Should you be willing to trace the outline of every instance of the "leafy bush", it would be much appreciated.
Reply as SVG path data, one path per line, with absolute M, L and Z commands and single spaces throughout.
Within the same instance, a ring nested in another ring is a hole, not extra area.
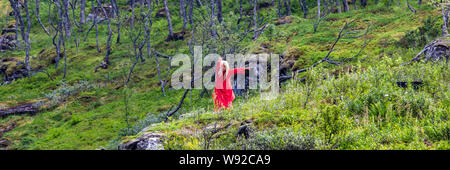
M 76 83 L 72 85 L 74 86 L 69 86 L 69 85 L 62 81 L 60 83 L 60 87 L 54 90 L 50 93 L 48 93 L 44 94 L 47 99 L 49 100 L 48 104 L 49 106 L 47 107 L 51 108 L 57 105 L 62 101 L 71 96 L 80 92 L 84 90 L 87 90 L 93 87 L 88 81 L 84 80 L 83 80 Z
M 316 141 L 311 135 L 307 135 L 297 132 L 292 129 L 280 129 L 275 127 L 270 129 L 256 132 L 249 138 L 240 140 L 236 143 L 230 144 L 227 149 L 238 149 L 259 150 L 310 150 L 314 149 L 316 145 Z
M 338 107 L 334 105 L 332 106 L 328 106 L 324 109 L 320 115 L 320 119 L 321 123 L 319 125 L 319 129 L 323 132 L 325 144 L 329 144 L 334 145 L 340 142 L 341 139 L 339 139 L 340 135 L 342 135 L 346 128 L 348 126 L 346 121 L 345 118 L 341 117 L 342 113 L 341 115 L 342 110 Z
M 425 127 L 425 133 L 430 139 L 434 141 L 447 140 L 447 141 L 450 140 L 450 122 L 446 122 L 448 123 L 443 123 L 432 126 L 429 126 Z

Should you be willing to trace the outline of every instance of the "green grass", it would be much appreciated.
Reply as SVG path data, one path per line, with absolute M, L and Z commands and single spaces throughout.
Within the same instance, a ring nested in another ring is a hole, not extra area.
M 352 10 L 346 13 L 331 14 L 321 23 L 317 32 L 313 34 L 314 8 L 310 9 L 309 18 L 305 19 L 294 3 L 293 23 L 276 26 L 272 25 L 273 32 L 266 31 L 255 41 L 247 38 L 239 45 L 247 52 L 256 52 L 262 43 L 271 43 L 273 53 L 296 55 L 297 61 L 296 68 L 304 68 L 324 57 L 345 21 L 355 20 L 357 29 L 370 28 L 367 35 L 359 39 L 347 39 L 340 41 L 333 53 L 336 59 L 350 57 L 357 53 L 366 39 L 368 44 L 359 58 L 365 61 L 348 63 L 356 68 L 357 72 L 308 84 L 293 82 L 283 85 L 282 95 L 273 100 L 261 102 L 258 96 L 238 97 L 234 109 L 223 113 L 220 121 L 217 114 L 212 112 L 213 104 L 209 96 L 200 99 L 198 90 L 189 95 L 179 113 L 192 113 L 195 117 L 180 119 L 174 118 L 168 123 L 157 123 L 149 130 L 163 132 L 170 140 L 166 140 L 166 149 L 205 149 L 202 134 L 204 127 L 216 122 L 220 125 L 233 124 L 223 135 L 213 140 L 210 149 L 242 149 L 244 145 L 255 150 L 261 141 L 273 141 L 270 149 L 302 148 L 305 141 L 314 142 L 314 149 L 449 149 L 448 122 L 450 100 L 448 66 L 440 64 L 434 65 L 422 63 L 411 66 L 399 67 L 401 63 L 409 60 L 420 48 L 399 48 L 394 44 L 407 33 L 422 26 L 428 17 L 439 18 L 437 23 L 441 23 L 440 12 L 427 5 L 419 9 L 417 14 L 412 14 L 404 4 L 388 8 L 383 4 L 371 5 L 366 9 Z M 107 26 L 103 24 L 99 28 L 101 54 L 96 51 L 95 29 L 91 31 L 86 41 L 81 41 L 78 53 L 74 44 L 75 31 L 67 46 L 68 61 L 68 77 L 62 78 L 64 61 L 60 62 L 56 70 L 53 64 L 46 68 L 54 80 L 50 80 L 45 73 L 37 73 L 29 78 L 20 79 L 6 86 L 0 86 L 0 104 L 10 106 L 33 101 L 47 101 L 47 95 L 55 91 L 69 90 L 85 80 L 92 88 L 75 91 L 55 107 L 43 110 L 34 115 L 13 115 L 0 119 L 0 124 L 16 121 L 18 126 L 2 136 L 13 144 L 7 149 L 95 149 L 108 146 L 114 139 L 127 140 L 137 135 L 122 137 L 119 133 L 127 127 L 124 100 L 124 95 L 130 99 L 128 107 L 130 126 L 150 115 L 165 113 L 170 106 L 177 104 L 184 90 L 169 90 L 166 97 L 161 94 L 154 58 L 146 58 L 145 63 L 139 63 L 134 70 L 130 84 L 116 90 L 122 83 L 134 59 L 131 41 L 126 27 L 122 28 L 122 44 L 115 44 L 116 28 L 113 24 L 113 42 L 110 67 L 94 74 L 94 68 L 102 61 L 106 47 Z M 153 19 L 151 40 L 153 48 L 165 54 L 188 53 L 187 40 L 169 42 L 163 41 L 167 36 L 167 21 L 163 18 Z M 38 55 L 43 48 L 55 54 L 51 41 L 34 20 L 31 35 L 32 44 L 31 57 L 32 68 L 39 64 Z M 245 120 L 253 120 L 251 127 L 256 131 L 250 140 L 236 139 L 235 134 L 240 123 Z M 425 81 L 425 86 L 417 91 L 410 88 L 402 89 L 395 86 L 395 81 L 400 77 L 410 81 L 418 76 Z M 339 68 L 328 64 L 324 64 L 319 68 L 298 76 L 317 78 Z M 234 22 L 238 16 L 237 6 L 224 4 L 225 21 Z M 173 0 L 171 9 L 175 33 L 182 29 L 182 21 L 178 16 L 178 8 Z M 1 53 L 1 58 L 12 57 L 23 60 L 25 55 L 23 50 Z M 269 24 L 274 23 L 275 9 L 261 11 Z M 47 26 L 47 3 L 41 3 L 41 18 Z M 1 17 L 0 28 L 7 26 L 13 19 Z M 160 59 L 163 76 L 169 63 L 166 59 Z M 316 87 L 307 103 L 305 96 L 307 90 L 312 86 Z M 10 3 L 1 0 L 0 6 Z M 61 81 L 69 85 L 64 87 Z M 155 11 L 162 8 L 162 3 Z M 122 5 L 127 1 L 119 1 Z

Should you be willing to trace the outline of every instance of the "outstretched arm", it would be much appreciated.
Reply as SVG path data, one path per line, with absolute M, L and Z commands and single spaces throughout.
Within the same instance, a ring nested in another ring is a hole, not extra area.
M 246 68 L 242 68 L 232 69 L 232 73 L 235 74 L 245 74 L 245 70 L 248 70 L 252 68 L 250 67 Z

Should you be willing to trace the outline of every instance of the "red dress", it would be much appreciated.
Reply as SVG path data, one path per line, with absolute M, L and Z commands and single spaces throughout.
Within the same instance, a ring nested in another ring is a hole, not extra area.
M 238 74 L 245 74 L 245 68 L 243 68 L 231 69 L 228 74 L 224 77 L 219 75 L 220 69 L 220 64 L 217 64 L 216 69 L 216 74 L 215 87 L 213 97 L 215 104 L 215 110 L 219 109 L 222 107 L 227 108 L 231 106 L 232 102 L 235 98 L 235 96 L 233 92 L 230 80 L 233 75 Z M 222 71 L 222 75 L 226 74 Z

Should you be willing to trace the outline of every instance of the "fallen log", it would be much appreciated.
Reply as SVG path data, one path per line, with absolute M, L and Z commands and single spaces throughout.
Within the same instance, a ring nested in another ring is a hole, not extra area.
M 39 108 L 35 106 L 32 104 L 24 104 L 11 108 L 0 110 L 0 116 L 3 117 L 4 117 L 8 115 L 17 114 L 32 114 L 37 113 Z
M 411 64 L 416 61 L 420 61 L 423 58 L 427 61 L 437 61 L 441 60 L 446 59 L 446 62 L 448 62 L 450 54 L 450 36 L 445 36 L 437 39 L 426 45 L 425 46 L 410 62 L 404 63 L 401 65 L 407 65 Z M 420 57 L 423 55 L 424 57 Z

